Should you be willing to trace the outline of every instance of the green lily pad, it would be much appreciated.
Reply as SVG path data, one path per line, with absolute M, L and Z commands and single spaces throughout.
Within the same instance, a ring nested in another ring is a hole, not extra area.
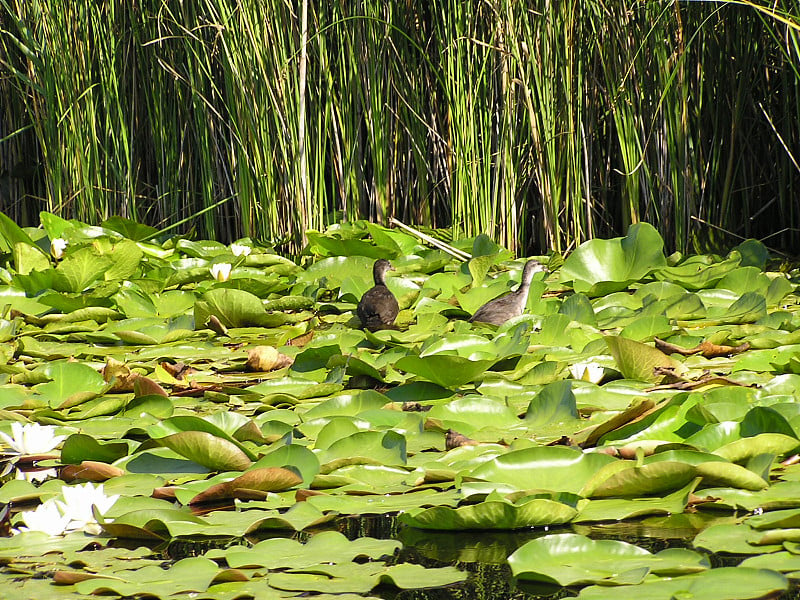
M 554 584 L 563 586 L 580 584 L 627 585 L 642 583 L 648 574 L 671 576 L 700 572 L 709 568 L 708 560 L 700 554 L 689 550 L 672 548 L 653 554 L 642 548 L 624 542 L 609 540 L 593 540 L 577 534 L 556 534 L 537 539 L 525 544 L 507 559 L 515 577 L 523 580 Z
M 678 598 L 702 598 L 706 600 L 749 600 L 755 598 L 764 598 L 779 594 L 788 588 L 788 582 L 785 577 L 773 570 L 750 568 L 739 566 L 718 568 L 701 573 L 672 578 L 664 578 L 634 586 L 614 588 L 614 598 L 622 600 L 672 600 Z M 603 600 L 608 598 L 609 587 L 603 586 L 591 586 L 582 590 L 578 597 L 581 600 Z
M 595 239 L 583 243 L 566 259 L 561 269 L 562 281 L 572 281 L 575 291 L 594 296 L 624 289 L 631 283 L 640 279 L 654 269 L 666 265 L 666 260 L 663 254 L 663 240 L 654 227 L 646 223 L 638 223 L 631 226 L 626 237 L 607 240 Z
M 546 499 L 533 499 L 517 504 L 506 501 L 488 501 L 473 505 L 462 506 L 456 509 L 444 506 L 439 506 L 423 509 L 421 508 L 409 511 L 400 515 L 400 522 L 412 527 L 437 530 L 471 530 L 514 529 L 569 523 L 577 513 L 573 507 Z

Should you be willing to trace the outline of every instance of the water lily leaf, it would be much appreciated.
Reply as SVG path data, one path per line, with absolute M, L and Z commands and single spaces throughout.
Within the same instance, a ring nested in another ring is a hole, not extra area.
M 443 387 L 454 389 L 468 382 L 473 381 L 482 373 L 489 369 L 498 359 L 473 360 L 459 356 L 438 354 L 423 357 L 415 356 L 407 356 L 399 360 L 395 365 L 397 369 L 417 375 L 428 381 L 435 383 Z
M 577 523 L 596 521 L 618 521 L 656 514 L 679 514 L 683 512 L 687 505 L 691 494 L 700 482 L 700 478 L 696 478 L 683 488 L 661 498 L 640 498 L 626 499 L 622 498 L 592 499 L 580 505 L 580 511 L 573 521 Z
M 108 387 L 99 372 L 84 363 L 63 361 L 49 362 L 36 370 L 51 381 L 39 385 L 34 388 L 37 394 L 53 408 L 68 408 L 91 399 L 104 392 Z
M 137 396 L 125 405 L 123 410 L 120 412 L 120 416 L 127 416 L 136 417 L 141 419 L 148 415 L 159 420 L 168 418 L 172 416 L 174 411 L 174 405 L 166 396 L 158 394 L 148 394 Z
M 571 381 L 563 380 L 547 384 L 531 401 L 526 412 L 525 419 L 531 427 L 537 427 L 549 424 L 578 420 L 578 415 L 575 396 L 572 392 Z
M 728 273 L 737 268 L 741 262 L 741 258 L 737 252 L 724 261 L 715 261 L 707 256 L 693 256 L 686 259 L 676 266 L 663 266 L 654 271 L 654 277 L 669 281 L 679 284 L 689 290 L 698 290 L 712 287 Z
M 613 457 L 598 453 L 585 453 L 562 446 L 542 446 L 512 451 L 489 460 L 470 471 L 469 476 L 481 480 L 507 485 L 514 489 L 529 490 L 535 489 L 579 493 L 587 481 L 604 465 L 616 461 Z
M 748 518 L 744 522 L 755 530 L 765 530 L 779 528 L 800 528 L 800 510 L 793 509 L 781 510 L 771 511 L 765 514 L 758 514 Z
M 649 463 L 663 460 L 680 461 L 695 465 L 698 474 L 702 477 L 704 486 L 726 486 L 757 491 L 768 487 L 768 483 L 760 476 L 748 468 L 732 463 L 724 461 L 720 461 L 718 455 L 702 453 L 693 451 L 684 451 L 679 450 L 673 451 L 661 452 L 645 460 Z
M 647 341 L 652 340 L 656 337 L 661 337 L 668 336 L 672 331 L 672 326 L 668 317 L 663 315 L 647 315 L 635 319 L 623 327 L 620 333 L 620 337 L 638 341 Z
M 426 568 L 421 565 L 405 563 L 388 567 L 380 563 L 370 563 L 360 564 L 351 563 L 347 564 L 319 565 L 296 569 L 291 572 L 270 574 L 269 586 L 282 590 L 320 592 L 330 594 L 353 593 L 365 593 L 381 583 L 395 586 L 401 589 L 418 589 L 443 586 L 465 580 L 466 575 L 453 567 Z
M 640 279 L 654 269 L 666 265 L 666 260 L 663 253 L 663 240 L 654 227 L 646 223 L 638 223 L 630 226 L 627 237 L 607 240 L 595 239 L 583 243 L 566 259 L 561 269 L 561 281 L 573 281 L 573 288 L 577 292 L 595 296 L 624 289 L 631 283 Z
M 310 484 L 319 471 L 320 465 L 318 458 L 309 448 L 295 444 L 289 444 L 281 446 L 262 457 L 253 465 L 253 468 L 278 467 L 289 467 L 299 473 L 303 481 L 306 485 Z
M 663 376 L 655 373 L 654 369 L 658 367 L 673 369 L 679 372 L 683 370 L 683 366 L 679 363 L 655 348 L 646 344 L 618 336 L 606 336 L 605 339 L 609 349 L 615 360 L 618 369 L 625 378 L 654 383 L 661 380 Z
M 780 543 L 773 544 L 757 545 L 762 533 L 754 531 L 748 524 L 717 524 L 709 527 L 698 533 L 692 542 L 693 547 L 707 550 L 714 553 L 724 552 L 734 554 L 762 554 L 775 552 L 784 549 Z
M 0 287 L 0 304 L 7 305 L 23 314 L 38 315 L 50 311 L 51 307 L 41 302 L 34 298 L 28 298 L 25 291 L 17 287 L 4 285 Z
M 98 461 L 107 463 L 111 463 L 129 453 L 129 445 L 125 442 L 117 442 L 103 443 L 96 441 L 93 437 L 83 434 L 71 434 L 64 442 L 61 452 L 61 461 L 68 464 L 77 464 L 86 460 Z
M 135 570 L 115 572 L 113 578 L 90 579 L 76 583 L 75 588 L 80 594 L 96 594 L 113 593 L 123 596 L 132 596 L 140 593 L 142 589 L 166 589 L 171 590 L 175 593 L 184 592 L 204 592 L 221 570 L 212 560 L 201 557 L 192 557 L 179 560 L 168 569 L 164 569 L 159 565 L 154 565 Z
M 115 517 L 113 521 L 99 521 L 102 529 L 109 535 L 123 538 L 161 540 L 169 538 L 170 533 L 166 523 L 188 522 L 200 527 L 206 523 L 202 518 L 193 515 L 186 509 L 147 509 L 132 511 Z
M 758 556 L 753 556 L 744 560 L 739 566 L 743 568 L 762 569 L 767 569 L 784 573 L 788 573 L 794 571 L 800 571 L 800 556 L 789 552 L 776 552 L 769 554 L 765 554 Z
M 747 292 L 726 309 L 709 310 L 707 315 L 709 319 L 720 319 L 724 318 L 725 322 L 734 324 L 743 323 L 752 323 L 762 318 L 767 315 L 766 300 L 764 295 L 756 292 Z
M 740 433 L 742 437 L 752 437 L 764 433 L 774 433 L 781 434 L 791 437 L 797 437 L 797 435 L 792 427 L 786 419 L 778 411 L 771 407 L 763 406 L 757 406 L 749 410 L 742 421 L 740 427 Z
M 287 490 L 301 483 L 303 478 L 294 472 L 284 468 L 274 467 L 252 468 L 230 481 L 214 485 L 193 497 L 189 502 L 190 505 L 205 502 L 212 502 L 228 498 L 249 499 L 264 499 L 269 492 L 277 492 Z
M 100 223 L 102 227 L 116 232 L 133 241 L 144 241 L 154 236 L 159 232 L 156 228 L 116 215 Z
M 697 470 L 694 465 L 673 461 L 663 461 L 637 466 L 631 463 L 623 463 L 622 468 L 616 464 L 609 464 L 599 470 L 587 483 L 581 492 L 582 496 L 597 498 L 657 495 L 669 490 L 674 490 L 685 486 L 697 476 Z
M 333 511 L 343 514 L 359 515 L 364 514 L 383 514 L 395 512 L 402 512 L 429 506 L 456 506 L 462 495 L 454 489 L 443 492 L 427 489 L 419 491 L 393 495 L 367 495 L 361 496 L 320 494 L 308 497 L 305 501 L 321 511 Z
M 112 261 L 110 268 L 106 270 L 103 276 L 106 281 L 114 281 L 128 279 L 132 277 L 137 271 L 140 263 L 143 257 L 143 252 L 135 242 L 126 239 L 122 239 L 113 243 L 109 242 L 103 243 L 96 242 L 94 247 L 100 257 L 106 258 L 110 258 Z
M 368 537 L 363 537 L 350 541 L 341 533 L 334 531 L 324 531 L 314 535 L 304 544 L 292 539 L 284 538 L 265 539 L 251 547 L 236 545 L 223 549 L 214 549 L 206 553 L 205 557 L 215 560 L 224 558 L 230 568 L 249 568 L 264 567 L 272 570 L 283 568 L 301 568 L 324 563 L 347 563 L 359 558 L 369 558 L 375 560 L 392 555 L 402 545 L 394 540 L 380 540 Z
M 151 296 L 147 294 L 136 286 L 131 285 L 130 287 L 122 287 L 113 297 L 117 306 L 128 318 L 135 318 L 139 317 L 144 318 L 156 316 L 156 308 Z
M 742 266 L 727 273 L 716 285 L 717 288 L 730 290 L 741 295 L 750 291 L 757 292 L 764 295 L 770 284 L 770 279 L 761 269 L 754 266 Z
M 765 293 L 765 300 L 768 307 L 776 306 L 789 294 L 793 291 L 793 287 L 786 277 L 782 276 L 778 276 L 771 280 L 770 284 Z
M 24 531 L 14 536 L 0 538 L 0 560 L 11 559 L 22 557 L 39 557 L 54 552 L 67 552 L 80 550 L 92 543 L 93 537 L 80 532 L 71 533 L 61 537 L 54 537 L 46 533 L 38 531 Z
M 196 300 L 194 308 L 194 317 L 196 325 L 203 326 L 212 314 L 226 327 L 244 327 L 261 325 L 266 322 L 268 315 L 260 299 L 256 296 L 243 290 L 223 288 L 215 288 L 205 293 Z
M 227 440 L 203 431 L 185 431 L 157 439 L 158 442 L 194 462 L 214 471 L 242 471 L 248 468 L 252 463 L 251 459 L 241 450 L 239 446 Z
M 184 415 L 169 418 L 147 428 L 148 435 L 154 439 L 162 438 L 174 433 L 197 431 L 207 433 L 213 436 L 221 438 L 236 446 L 241 452 L 251 460 L 255 460 L 255 455 L 248 449 L 234 438 L 233 434 L 243 425 L 250 421 L 243 415 L 225 411 L 216 413 L 205 419 L 199 417 Z
M 537 498 L 517 504 L 506 501 L 488 501 L 477 504 L 464 506 L 456 509 L 444 506 L 413 509 L 400 515 L 399 519 L 401 523 L 416 528 L 437 530 L 512 529 L 561 524 L 570 522 L 577 512 L 572 506 L 550 500 Z
M 377 246 L 365 240 L 357 239 L 342 239 L 319 233 L 310 230 L 307 234 L 309 247 L 313 247 L 315 252 L 319 255 L 349 257 L 362 256 L 374 259 L 383 258 L 393 258 L 399 255 L 399 249 L 395 246 Z
M 403 563 L 389 566 L 380 576 L 380 582 L 393 585 L 401 589 L 419 589 L 441 587 L 464 581 L 467 577 L 467 573 L 461 571 L 454 567 L 427 568 L 422 565 L 410 563 Z
M 35 244 L 28 234 L 3 212 L 0 212 L 0 247 L 5 254 L 11 251 L 15 244 L 20 243 L 26 244 L 31 246 L 35 246 Z
M 319 452 L 318 457 L 323 466 L 321 472 L 327 473 L 347 464 L 367 464 L 404 465 L 407 461 L 405 436 L 393 431 L 384 432 L 374 431 L 361 431 L 334 443 L 326 449 Z
M 355 416 L 362 412 L 381 408 L 390 402 L 389 398 L 379 392 L 372 390 L 363 390 L 352 394 L 341 394 L 324 401 L 306 412 L 303 417 L 306 421 L 318 418 L 330 416 Z
M 712 569 L 701 573 L 672 578 L 663 578 L 636 586 L 618 587 L 614 588 L 614 598 L 621 600 L 671 600 L 679 598 L 703 598 L 703 600 L 746 600 L 754 598 L 764 598 L 779 594 L 790 587 L 786 578 L 773 570 L 764 569 L 746 568 L 741 566 L 735 567 L 725 567 Z M 604 600 L 608 598 L 609 588 L 605 586 L 593 586 L 582 589 L 578 600 Z
M 559 309 L 559 313 L 566 315 L 573 321 L 590 325 L 596 326 L 597 321 L 594 309 L 591 303 L 586 295 L 581 293 L 575 293 L 566 298 Z
M 445 428 L 457 430 L 461 434 L 468 435 L 485 427 L 492 427 L 503 429 L 519 425 L 520 421 L 515 411 L 503 403 L 476 395 L 471 395 L 434 406 L 428 413 L 428 418 L 440 420 Z
M 508 561 L 514 576 L 523 580 L 555 584 L 562 586 L 599 583 L 605 585 L 641 583 L 648 574 L 671 576 L 704 571 L 709 568 L 708 559 L 698 553 L 689 550 L 673 548 L 653 554 L 644 549 L 625 542 L 609 540 L 592 540 L 584 536 L 575 534 L 556 534 L 530 541 L 509 556 Z
M 105 273 L 114 266 L 112 257 L 99 255 L 94 248 L 86 247 L 67 254 L 55 269 L 58 277 L 55 281 L 57 290 L 71 292 L 81 292 L 91 285 L 104 278 Z
M 774 454 L 778 456 L 782 456 L 800 447 L 800 441 L 795 437 L 791 437 L 778 433 L 763 433 L 750 437 L 737 439 L 715 450 L 714 453 L 734 463 L 741 463 L 761 454 Z
M 32 271 L 43 271 L 51 268 L 50 259 L 38 246 L 23 242 L 17 242 L 13 244 L 13 255 L 14 263 L 17 272 L 23 275 L 27 275 Z

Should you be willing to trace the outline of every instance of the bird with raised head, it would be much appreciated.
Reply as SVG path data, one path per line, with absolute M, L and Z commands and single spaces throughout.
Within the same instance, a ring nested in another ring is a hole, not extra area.
M 373 266 L 373 272 L 374 286 L 364 293 L 357 306 L 357 314 L 364 328 L 374 331 L 391 327 L 399 311 L 398 301 L 386 285 L 385 278 L 387 271 L 395 269 L 387 259 L 378 259 Z
M 469 320 L 473 322 L 479 322 L 500 325 L 512 318 L 522 314 L 526 305 L 530 287 L 534 273 L 545 270 L 544 266 L 536 260 L 532 259 L 527 261 L 524 267 L 520 284 L 517 290 L 488 302 L 479 308 Z

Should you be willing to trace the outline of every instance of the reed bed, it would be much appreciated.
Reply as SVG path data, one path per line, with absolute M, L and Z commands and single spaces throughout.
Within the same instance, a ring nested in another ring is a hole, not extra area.
M 96 223 L 117 214 L 164 228 L 228 241 L 243 236 L 265 239 L 295 253 L 302 247 L 305 231 L 359 218 L 449 228 L 455 237 L 485 232 L 516 252 L 567 251 L 590 237 L 617 234 L 639 220 L 654 223 L 673 250 L 718 248 L 755 236 L 774 248 L 796 253 L 800 240 L 800 11 L 795 1 L 663 2 L 653 0 L 517 1 L 406 0 L 388 3 L 375 0 L 288 3 L 281 0 L 154 0 L 54 3 L 43 0 L 0 0 L 0 209 L 22 224 L 37 224 L 40 209 Z

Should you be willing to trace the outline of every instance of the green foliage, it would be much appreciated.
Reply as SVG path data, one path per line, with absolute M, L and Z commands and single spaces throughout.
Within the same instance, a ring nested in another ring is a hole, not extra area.
M 721 581 L 755 597 L 785 589 L 800 539 L 800 471 L 791 458 L 800 449 L 797 283 L 784 273 L 764 271 L 738 253 L 664 259 L 659 234 L 644 225 L 606 244 L 587 242 L 553 272 L 539 275 L 537 297 L 522 316 L 494 328 L 462 320 L 482 289 L 508 288 L 520 266 L 484 237 L 470 241 L 474 256 L 490 258 L 479 270 L 414 242 L 413 255 L 398 260 L 392 289 L 402 292 L 405 316 L 396 329 L 368 333 L 358 328 L 354 302 L 370 279 L 371 256 L 412 243 L 393 231 L 359 223 L 315 235 L 314 247 L 324 249 L 302 267 L 253 242 L 245 259 L 218 242 L 172 239 L 146 244 L 130 239 L 146 233 L 127 223 L 113 231 L 46 216 L 48 230 L 69 240 L 61 256 L 46 255 L 21 236 L 0 255 L 0 266 L 10 282 L 0 289 L 0 432 L 9 475 L 0 486 L 0 501 L 19 507 L 5 522 L 21 532 L 0 540 L 0 579 L 21 596 L 33 591 L 42 572 L 62 584 L 65 598 L 98 593 L 128 595 L 147 584 L 163 597 L 183 592 L 218 597 L 295 593 L 365 594 L 382 585 L 405 589 L 456 584 L 467 575 L 456 567 L 426 568 L 393 553 L 410 539 L 424 556 L 438 557 L 447 531 L 468 560 L 508 562 L 519 580 L 580 588 L 581 596 L 598 597 L 598 585 L 665 598 L 689 589 L 713 598 Z M 609 520 L 657 530 L 657 538 L 677 527 L 696 549 L 652 553 L 635 544 L 583 536 Z M 38 531 L 33 511 L 58 510 L 85 481 L 102 481 L 110 506 L 90 498 L 80 519 L 70 516 L 51 534 Z M 135 553 L 119 548 L 122 541 L 147 544 L 216 543 L 201 556 L 164 563 L 157 550 Z M 330 528 L 366 523 L 371 514 L 392 521 L 391 540 L 347 539 Z M 753 556 L 736 574 L 708 566 L 709 551 Z M 482 542 L 464 550 L 467 531 L 500 534 L 516 531 L 502 546 Z M 227 259 L 238 265 L 227 282 L 212 276 L 211 266 Z M 543 536 L 529 528 L 563 526 L 564 531 Z M 615 292 L 595 297 L 604 284 Z M 589 269 L 599 255 L 608 263 Z M 731 516 L 758 509 L 764 514 Z

